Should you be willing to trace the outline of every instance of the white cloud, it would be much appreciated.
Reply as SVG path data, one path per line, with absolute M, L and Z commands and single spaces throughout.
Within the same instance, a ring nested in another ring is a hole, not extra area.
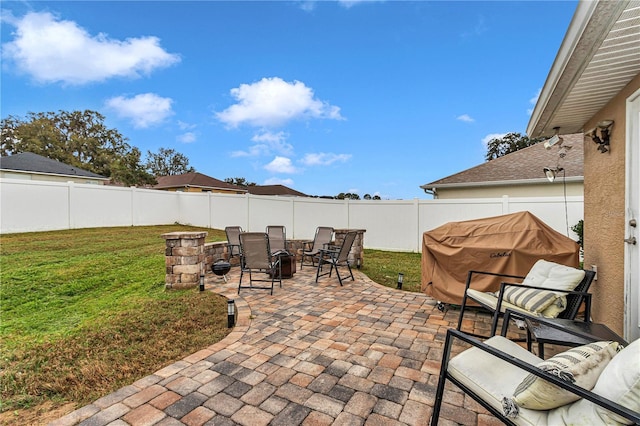
M 343 119 L 340 113 L 340 108 L 314 98 L 313 90 L 300 81 L 289 83 L 277 77 L 273 78 L 265 78 L 253 84 L 241 84 L 240 87 L 231 89 L 230 93 L 238 102 L 223 111 L 215 114 L 218 119 L 230 127 L 237 127 L 243 124 L 258 127 L 274 127 L 283 125 L 292 120 L 313 118 L 322 119 Z
M 137 95 L 131 98 L 127 98 L 120 96 L 106 100 L 106 107 L 115 111 L 118 116 L 124 118 L 131 120 L 135 128 L 146 128 L 160 123 L 173 114 L 171 106 L 173 101 L 169 98 L 164 98 L 152 93 L 146 93 Z
M 536 104 L 537 104 L 539 97 L 541 93 L 541 88 L 539 88 L 535 96 L 529 100 L 529 102 L 532 106 L 532 107 L 527 109 L 527 114 L 530 115 L 532 114 Z
M 148 74 L 155 69 L 172 65 L 180 61 L 179 56 L 165 51 L 160 45 L 160 40 L 156 37 L 127 38 L 126 40 L 113 40 L 103 33 L 92 35 L 76 23 L 59 19 L 50 13 L 31 12 L 20 18 L 5 20 L 16 27 L 14 40 L 3 44 L 3 57 L 13 62 L 19 70 L 26 73 L 39 83 L 51 83 L 60 82 L 72 85 L 78 85 L 102 81 L 115 77 L 138 77 Z
M 197 126 L 194 124 L 187 123 L 180 120 L 178 120 L 177 123 L 178 127 L 182 130 L 191 130 L 196 128 Z
M 273 161 L 268 164 L 264 166 L 265 169 L 273 173 L 296 173 L 299 171 L 292 165 L 291 159 L 284 157 L 276 156 Z
M 457 120 L 470 123 L 475 122 L 475 119 L 470 116 L 467 114 L 463 114 L 455 118 L 457 119 Z
M 281 131 L 276 133 L 264 131 L 254 135 L 251 140 L 258 143 L 258 145 L 264 145 L 268 152 L 273 152 L 285 155 L 291 155 L 293 152 L 293 146 L 286 142 L 289 135 Z
M 177 139 L 179 142 L 186 143 L 190 143 L 195 142 L 197 138 L 196 137 L 195 133 L 191 132 L 187 132 L 183 134 L 178 136 Z
M 330 165 L 335 162 L 345 162 L 349 160 L 352 156 L 351 154 L 345 154 L 323 153 L 310 153 L 305 155 L 301 162 L 303 164 L 309 166 L 325 166 Z
M 273 178 L 266 179 L 263 184 L 264 185 L 280 185 L 291 186 L 295 183 L 292 179 L 288 178 L 285 179 L 276 177 L 271 177 Z
M 486 135 L 482 140 L 482 142 L 485 146 L 493 139 L 499 139 L 504 137 L 507 133 L 494 133 Z

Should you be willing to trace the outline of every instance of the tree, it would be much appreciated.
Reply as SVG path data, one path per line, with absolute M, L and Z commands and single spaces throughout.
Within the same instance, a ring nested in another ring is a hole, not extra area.
M 360 198 L 360 196 L 356 193 L 340 193 L 334 198 L 341 199 L 346 199 L 359 200 Z
M 144 171 L 140 163 L 140 151 L 128 144 L 126 139 L 115 129 L 106 128 L 103 115 L 91 110 L 67 112 L 62 110 L 57 112 L 29 112 L 25 118 L 10 116 L 1 120 L 1 141 L 0 154 L 4 156 L 25 152 L 31 152 L 108 177 L 117 182 L 129 185 L 153 183 L 156 179 Z
M 535 144 L 544 139 L 545 138 L 536 138 L 530 139 L 527 135 L 523 136 L 519 133 L 511 132 L 500 138 L 495 138 L 489 141 L 487 145 L 487 153 L 485 159 L 488 161 L 501 157 L 508 154 Z
M 367 193 L 363 197 L 364 200 L 381 200 L 381 197 L 378 195 L 371 196 L 371 195 Z
M 162 176 L 177 175 L 191 172 L 195 172 L 195 169 L 189 165 L 189 159 L 184 155 L 172 149 L 160 148 L 157 154 L 147 150 L 147 158 L 146 167 L 147 171 L 155 176 Z
M 228 183 L 245 188 L 249 187 L 250 186 L 254 186 L 258 185 L 254 182 L 250 182 L 245 179 L 246 178 L 240 177 L 236 177 L 234 178 L 228 178 L 224 179 L 224 182 Z

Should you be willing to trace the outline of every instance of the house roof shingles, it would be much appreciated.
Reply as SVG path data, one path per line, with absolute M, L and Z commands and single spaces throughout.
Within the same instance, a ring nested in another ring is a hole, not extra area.
M 30 152 L 24 152 L 0 158 L 0 169 L 4 171 L 21 172 L 55 175 L 96 179 L 103 180 L 107 180 L 107 177 L 88 171 Z
M 246 189 L 240 187 L 208 176 L 197 172 L 184 173 L 186 174 L 177 175 L 161 176 L 156 178 L 157 184 L 152 187 L 155 189 L 160 189 L 192 187 L 196 187 L 208 189 L 213 189 L 226 190 L 238 192 L 247 192 Z
M 567 135 L 562 135 L 562 146 L 572 146 L 563 159 L 559 159 L 559 145 L 557 144 L 548 150 L 544 148 L 544 144 L 540 142 L 533 145 L 444 178 L 422 185 L 421 188 L 428 189 L 447 186 L 455 186 L 476 185 L 485 183 L 494 185 L 502 182 L 506 185 L 516 182 L 523 183 L 529 181 L 545 179 L 545 175 L 543 171 L 545 167 L 554 168 L 558 166 L 564 169 L 564 177 L 569 178 L 583 178 L 583 153 L 584 137 L 582 133 Z
M 295 190 L 286 186 L 277 184 L 278 185 L 254 185 L 247 188 L 249 193 L 255 195 L 266 195 L 289 196 L 296 196 L 307 197 L 307 195 L 301 192 Z

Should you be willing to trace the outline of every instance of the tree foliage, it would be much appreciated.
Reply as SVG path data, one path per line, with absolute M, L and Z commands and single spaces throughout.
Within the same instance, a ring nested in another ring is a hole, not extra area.
M 233 178 L 228 178 L 224 179 L 224 182 L 239 186 L 243 188 L 246 188 L 250 186 L 254 186 L 258 185 L 254 182 L 250 182 L 245 179 L 246 178 L 240 177 L 235 177 Z
M 183 154 L 171 149 L 160 148 L 157 154 L 147 150 L 147 156 L 146 167 L 147 171 L 155 176 L 161 176 L 178 175 L 191 172 L 195 172 L 195 169 L 189 165 L 189 159 Z
M 521 149 L 531 146 L 540 141 L 544 138 L 532 138 L 532 139 L 525 135 L 524 136 L 519 133 L 511 132 L 500 138 L 491 139 L 487 145 L 487 152 L 485 157 L 486 161 L 489 161 L 503 156 Z
M 360 196 L 356 193 L 340 193 L 335 197 L 338 199 L 344 199 L 359 200 L 360 198 Z
M 1 136 L 0 155 L 5 156 L 25 152 L 30 152 L 40 155 L 108 177 L 117 182 L 127 185 L 138 185 L 155 183 L 155 179 L 145 171 L 140 162 L 140 151 L 127 143 L 127 139 L 116 130 L 108 128 L 104 123 L 104 116 L 97 112 L 89 110 L 81 111 L 61 111 L 55 112 L 29 112 L 25 118 L 9 116 L 1 120 Z
M 378 195 L 374 195 L 372 196 L 368 193 L 363 196 L 364 201 L 365 200 L 381 200 L 381 197 Z

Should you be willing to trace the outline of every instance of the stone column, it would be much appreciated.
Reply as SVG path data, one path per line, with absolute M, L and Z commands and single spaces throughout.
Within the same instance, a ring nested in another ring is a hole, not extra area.
M 363 245 L 365 229 L 335 229 L 334 232 L 335 240 L 335 244 L 339 247 L 341 245 L 347 232 L 353 231 L 357 234 L 351 249 L 348 256 L 349 262 L 352 267 L 358 267 L 358 264 L 361 268 L 364 264 L 364 245 Z
M 208 232 L 172 232 L 161 235 L 166 240 L 165 263 L 166 267 L 165 286 L 166 289 L 181 289 L 198 287 L 201 274 L 205 275 L 205 259 L 204 242 Z

